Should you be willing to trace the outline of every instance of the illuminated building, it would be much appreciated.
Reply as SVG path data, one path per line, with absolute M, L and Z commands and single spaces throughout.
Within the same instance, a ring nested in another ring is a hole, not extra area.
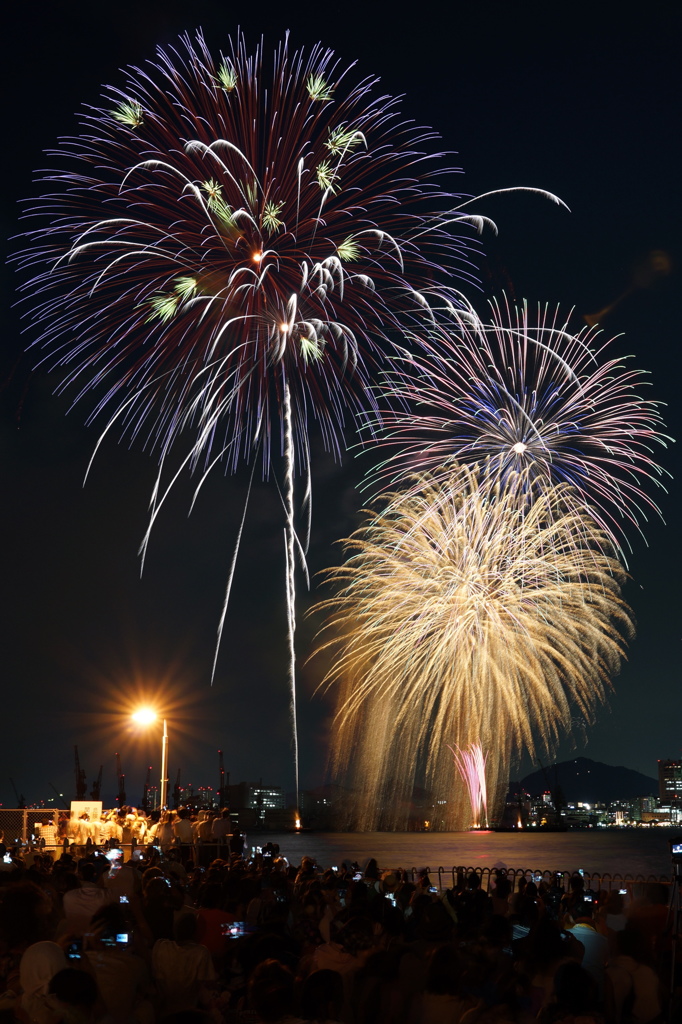
M 662 805 L 671 806 L 682 804 L 682 761 L 664 760 L 658 760 L 659 786 L 659 800 Z

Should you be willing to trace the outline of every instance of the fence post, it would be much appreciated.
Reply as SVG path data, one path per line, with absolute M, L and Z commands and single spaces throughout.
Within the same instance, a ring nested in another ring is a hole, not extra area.
M 26 844 L 27 840 L 28 830 L 27 826 L 28 822 L 28 809 L 23 807 L 22 822 L 22 844 Z

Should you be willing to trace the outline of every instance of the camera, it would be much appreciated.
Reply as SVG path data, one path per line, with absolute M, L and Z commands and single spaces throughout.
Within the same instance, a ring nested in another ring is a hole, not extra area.
M 669 842 L 672 860 L 674 864 L 682 864 L 682 836 L 670 837 Z

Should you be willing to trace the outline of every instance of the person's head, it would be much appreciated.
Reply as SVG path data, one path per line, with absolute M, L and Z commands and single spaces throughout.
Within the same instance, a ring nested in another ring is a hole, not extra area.
M 380 876 L 377 860 L 374 858 L 370 858 L 367 863 L 364 873 L 365 878 L 372 880 L 378 880 Z
M 511 892 L 511 883 L 509 879 L 506 875 L 498 875 L 496 879 L 495 890 L 495 896 L 499 899 L 503 900 L 508 898 Z
M 150 878 L 143 888 L 143 897 L 146 905 L 153 906 L 168 905 L 172 903 L 172 890 L 171 883 L 165 876 L 161 875 Z
M 592 901 L 583 899 L 576 903 L 573 913 L 574 920 L 591 920 L 593 917 L 593 909 L 594 905 Z
M 96 982 L 92 974 L 85 971 L 72 968 L 64 968 L 53 976 L 49 984 L 49 1002 L 59 1015 L 61 1021 L 65 1024 L 77 1024 L 91 1020 L 96 1006 L 98 995 Z
M 501 915 L 493 914 L 482 922 L 480 930 L 480 936 L 485 946 L 490 950 L 502 950 L 511 946 L 513 934 L 512 923 L 509 918 Z
M 164 876 L 163 872 L 160 867 L 153 865 L 155 866 L 150 866 L 145 869 L 142 875 L 142 884 L 143 890 L 152 878 L 163 878 Z
M 349 917 L 336 932 L 336 940 L 346 952 L 353 956 L 373 948 L 375 943 L 372 922 L 364 917 Z
M 639 964 L 649 964 L 651 957 L 651 946 L 646 937 L 640 930 L 635 922 L 629 922 L 624 929 L 616 933 L 616 945 L 619 954 L 630 957 Z
M 598 996 L 596 983 L 590 974 L 579 964 L 573 961 L 569 961 L 559 967 L 556 973 L 554 983 L 554 991 L 556 1002 L 565 1010 L 574 1015 L 581 1015 L 595 1009 L 597 1005 Z
M 198 901 L 200 908 L 211 909 L 219 907 L 223 894 L 223 886 L 218 882 L 209 882 L 202 890 L 199 895 Z
M 77 869 L 77 873 L 81 883 L 96 883 L 101 879 L 102 872 L 99 866 L 91 860 L 83 858 L 78 864 Z
M 125 915 L 119 903 L 110 903 L 99 908 L 93 915 L 90 922 L 89 931 L 95 939 L 95 944 L 107 943 L 115 939 L 117 935 L 127 933 L 128 929 Z
M 467 888 L 472 891 L 480 888 L 481 884 L 481 880 L 479 875 L 475 872 L 471 872 L 467 878 Z
M 174 931 L 176 940 L 179 944 L 196 942 L 197 932 L 197 920 L 196 915 L 192 912 L 180 913 L 174 926 Z
M 342 979 L 340 974 L 335 970 L 324 969 L 309 975 L 303 984 L 300 1000 L 301 1004 L 301 1015 L 303 1019 L 313 1021 L 340 1020 L 344 996 Z
M 453 921 L 441 902 L 425 898 L 415 910 L 416 926 L 417 937 L 428 942 L 439 942 L 448 941 L 452 938 Z
M 428 969 L 425 988 L 427 992 L 435 994 L 452 995 L 458 994 L 459 990 L 461 971 L 461 962 L 457 949 L 448 943 L 437 948 L 432 955 Z
M 265 1024 L 272 1024 L 294 1014 L 294 977 L 290 970 L 274 959 L 267 959 L 256 967 L 250 979 L 248 989 L 249 1004 L 259 1020 Z
M 393 871 L 385 871 L 382 876 L 382 884 L 384 892 L 394 892 L 399 883 L 399 876 Z
M 545 916 L 539 919 L 531 931 L 527 941 L 527 958 L 532 972 L 544 973 L 550 966 L 564 959 L 567 955 L 567 951 L 565 934 L 558 923 Z
M 39 886 L 32 882 L 24 881 L 6 887 L 0 905 L 0 939 L 11 949 L 21 948 L 48 938 L 49 932 L 48 916 L 52 908 L 51 901 Z
M 611 890 L 606 899 L 605 908 L 607 913 L 613 915 L 618 915 L 622 914 L 624 907 L 623 895 L 617 890 Z

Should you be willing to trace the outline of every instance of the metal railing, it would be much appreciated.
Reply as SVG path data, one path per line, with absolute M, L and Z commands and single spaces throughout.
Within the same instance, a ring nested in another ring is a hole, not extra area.
M 20 844 L 24 845 L 31 841 L 32 837 L 37 837 L 39 825 L 48 820 L 57 820 L 57 816 L 61 813 L 69 813 L 60 809 L 46 808 L 41 809 L 27 808 L 0 808 L 0 834 L 7 848 Z
M 527 881 L 538 880 L 552 884 L 558 872 L 546 870 L 531 869 L 499 868 L 455 866 L 447 868 L 441 866 L 433 869 L 427 868 L 427 872 L 432 879 L 437 878 L 437 886 L 440 891 L 447 888 L 453 888 L 466 882 L 467 876 L 472 873 L 479 875 L 482 889 L 489 893 L 493 887 L 494 880 L 498 874 L 506 875 L 516 888 L 517 879 L 523 876 Z M 615 888 L 627 888 L 632 889 L 637 886 L 653 883 L 671 884 L 670 876 L 618 873 L 596 873 L 582 872 L 585 888 L 610 891 Z M 580 872 L 573 870 L 562 871 L 564 888 L 569 878 Z M 418 869 L 412 868 L 410 873 L 413 882 L 419 875 Z

